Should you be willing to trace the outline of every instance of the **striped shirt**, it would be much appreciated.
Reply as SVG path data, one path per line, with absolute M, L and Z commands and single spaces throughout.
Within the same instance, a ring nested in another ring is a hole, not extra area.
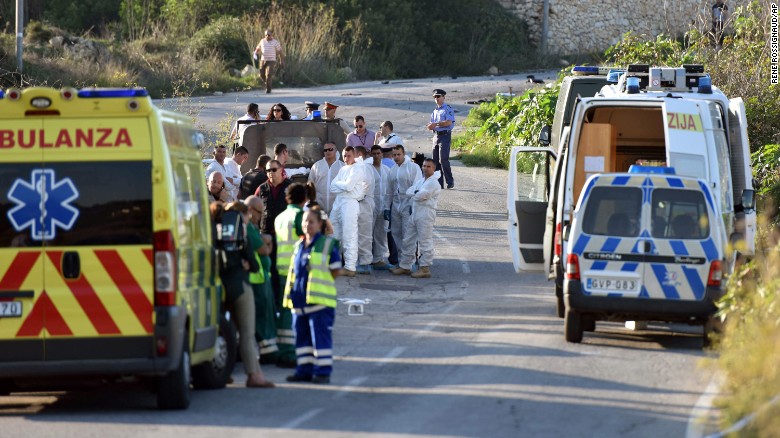
M 264 37 L 260 42 L 261 60 L 266 61 L 277 61 L 277 55 L 281 52 L 282 48 L 280 43 L 278 40 L 274 39 L 269 40 Z

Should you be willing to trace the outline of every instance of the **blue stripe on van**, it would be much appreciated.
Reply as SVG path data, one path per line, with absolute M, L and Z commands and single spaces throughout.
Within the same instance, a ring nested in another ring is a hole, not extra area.
M 642 184 L 643 196 L 643 204 L 648 203 L 648 205 L 651 201 L 651 194 L 654 187 L 653 180 L 649 177 L 648 176 Z
M 684 266 L 682 266 L 682 269 L 695 298 L 699 300 L 703 298 L 705 293 L 705 287 L 703 282 L 697 269 Z
M 685 244 L 680 240 L 672 240 L 669 242 L 674 253 L 674 255 L 680 256 L 685 255 L 689 255 L 689 253 Z
M 651 267 L 656 278 L 658 282 L 661 286 L 666 299 L 679 299 L 680 297 L 675 286 L 663 285 L 666 281 L 668 271 L 663 264 L 658 264 L 652 263 Z
M 614 252 L 618 245 L 620 244 L 621 240 L 620 238 L 610 237 L 609 238 L 608 237 L 602 246 L 602 247 L 600 251 L 603 252 Z
M 621 268 L 622 273 L 623 272 L 635 272 L 638 267 L 639 264 L 634 262 L 625 262 Z
M 667 180 L 670 187 L 680 188 L 684 188 L 684 185 L 681 179 L 677 178 L 668 177 Z
M 580 196 L 580 199 L 587 199 L 589 193 L 593 187 L 600 177 L 596 176 L 597 177 L 594 177 L 582 192 Z
M 585 234 L 583 232 L 578 238 L 573 248 L 572 253 L 579 255 L 581 255 L 586 247 L 591 237 Z
M 615 177 L 612 183 L 613 186 L 623 186 L 627 184 L 631 177 L 627 176 L 618 176 L 616 177 Z
M 643 284 L 641 287 L 640 295 L 639 293 L 639 298 L 649 298 L 649 294 L 645 286 Z
M 591 268 L 592 270 L 601 271 L 605 270 L 607 263 L 606 261 L 596 261 L 592 264 Z
M 711 195 L 709 189 L 706 184 L 701 181 L 698 181 L 699 185 L 703 192 L 708 204 L 709 204 L 710 208 L 714 209 L 713 200 L 712 201 Z
M 717 249 L 712 240 L 712 237 L 700 243 L 701 244 L 708 262 L 719 259 Z

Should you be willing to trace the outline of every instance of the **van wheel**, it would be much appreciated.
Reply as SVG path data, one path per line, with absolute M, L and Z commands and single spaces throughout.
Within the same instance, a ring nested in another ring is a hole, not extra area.
M 570 309 L 566 309 L 565 314 L 564 328 L 565 334 L 565 341 L 573 343 L 580 343 L 583 337 L 582 316 L 576 312 Z
M 232 373 L 237 357 L 237 338 L 236 329 L 233 323 L 227 320 L 224 316 L 220 316 L 218 337 L 215 349 L 215 354 L 212 360 L 194 367 L 192 373 L 194 389 L 219 389 L 225 387 Z
M 157 401 L 159 409 L 166 409 L 170 410 L 179 409 L 185 409 L 189 406 L 191 399 L 190 381 L 191 379 L 190 356 L 188 350 L 187 341 L 188 337 L 185 333 L 185 344 L 182 350 L 177 368 L 158 378 L 157 383 Z
M 554 282 L 555 286 L 556 304 L 556 310 L 558 318 L 564 318 L 565 314 L 565 304 L 563 296 L 563 287 L 559 285 L 557 277 Z

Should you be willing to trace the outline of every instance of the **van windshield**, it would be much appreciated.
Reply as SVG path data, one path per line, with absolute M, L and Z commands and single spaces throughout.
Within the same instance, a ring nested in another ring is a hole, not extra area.
M 704 197 L 699 190 L 661 189 L 654 189 L 652 196 L 652 208 L 651 225 L 653 237 L 673 239 L 705 239 L 710 235 L 709 219 Z
M 642 192 L 640 188 L 630 187 L 601 186 L 593 188 L 587 200 L 584 213 L 582 231 L 588 234 L 624 237 L 637 237 L 639 232 L 642 202 Z

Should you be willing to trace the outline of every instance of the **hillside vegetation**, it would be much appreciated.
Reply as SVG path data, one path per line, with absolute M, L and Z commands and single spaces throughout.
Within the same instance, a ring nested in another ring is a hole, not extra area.
M 287 62 L 277 79 L 285 85 L 318 85 L 361 79 L 483 74 L 493 65 L 503 72 L 519 70 L 536 62 L 523 22 L 506 11 L 494 0 L 451 0 L 444 9 L 439 2 L 428 0 L 398 0 L 391 2 L 377 2 L 369 0 L 294 0 L 280 1 L 256 0 L 84 0 L 77 2 L 62 0 L 27 0 L 30 22 L 26 27 L 24 76 L 16 74 L 14 28 L 10 24 L 0 36 L 0 85 L 105 86 L 146 86 L 154 96 L 232 90 L 258 86 L 256 75 L 239 73 L 247 65 L 253 65 L 252 51 L 266 29 L 271 28 L 282 44 Z M 13 2 L 3 2 L 0 6 L 0 17 L 13 23 Z

